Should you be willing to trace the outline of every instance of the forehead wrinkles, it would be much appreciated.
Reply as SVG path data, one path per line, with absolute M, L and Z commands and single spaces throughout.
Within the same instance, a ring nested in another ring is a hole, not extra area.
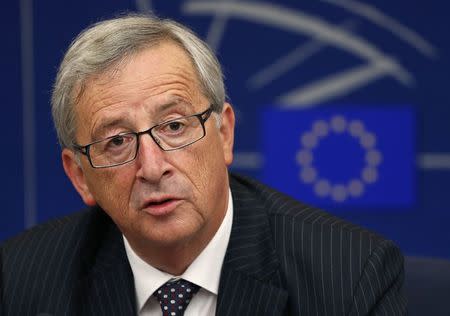
M 150 114 L 157 107 L 152 105 L 178 99 L 182 100 L 195 106 L 199 101 L 199 97 L 201 93 L 197 87 L 196 81 L 186 76 L 166 74 L 158 77 L 154 77 L 138 80 L 131 82 L 122 82 L 105 87 L 104 85 L 89 88 L 81 105 L 82 109 L 77 116 L 82 124 L 76 124 L 88 131 L 90 135 L 93 135 L 94 131 L 104 118 L 103 112 L 117 111 L 117 115 L 124 115 L 131 119 L 137 115 L 137 111 L 127 112 L 133 108 L 140 108 Z M 159 103 L 153 104 L 152 98 L 156 99 Z
M 199 101 L 203 93 L 197 72 L 189 56 L 180 48 L 170 43 L 166 43 L 143 51 L 128 59 L 117 64 L 112 68 L 101 74 L 94 75 L 85 82 L 85 88 L 78 101 L 76 115 L 77 121 L 84 120 L 80 123 L 88 124 L 95 114 L 114 105 L 124 105 L 128 106 L 139 105 L 145 101 L 150 104 L 153 96 L 168 94 L 167 97 L 174 96 L 195 104 Z M 167 51 L 167 45 L 171 46 L 169 55 Z
M 145 55 L 135 58 L 124 64 L 122 63 L 102 75 L 95 76 L 90 79 L 87 85 L 88 86 L 80 103 L 89 104 L 93 105 L 97 103 L 107 105 L 119 101 L 136 99 L 143 95 L 148 98 L 155 94 L 159 94 L 168 90 L 173 89 L 181 91 L 185 90 L 187 94 L 195 95 L 202 92 L 197 73 L 188 57 L 183 52 L 176 61 L 170 60 L 162 60 L 162 69 L 151 65 L 147 66 L 153 58 L 144 59 Z
M 167 92 L 171 95 L 179 96 L 183 98 L 191 99 L 199 93 L 194 80 L 189 80 L 190 78 L 177 75 L 166 74 L 158 77 L 148 78 L 131 82 L 122 82 L 98 89 L 92 89 L 86 96 L 81 103 L 91 109 L 90 113 L 94 114 L 106 107 L 113 105 L 118 105 L 124 103 L 128 105 L 138 105 L 145 100 L 151 99 L 152 97 L 163 94 Z

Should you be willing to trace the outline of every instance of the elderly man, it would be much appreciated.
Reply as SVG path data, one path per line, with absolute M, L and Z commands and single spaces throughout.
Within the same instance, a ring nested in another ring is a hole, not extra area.
M 399 251 L 391 242 L 321 211 L 306 206 L 251 180 L 227 173 L 232 157 L 235 119 L 232 106 L 226 102 L 221 70 L 217 60 L 206 45 L 188 29 L 172 21 L 148 16 L 129 15 L 96 24 L 81 33 L 70 46 L 59 69 L 52 98 L 52 113 L 62 149 L 62 160 L 65 172 L 89 209 L 39 226 L 3 244 L 0 250 L 0 311 L 7 315 L 365 315 L 404 315 L 406 309 L 401 290 L 403 279 L 403 260 Z

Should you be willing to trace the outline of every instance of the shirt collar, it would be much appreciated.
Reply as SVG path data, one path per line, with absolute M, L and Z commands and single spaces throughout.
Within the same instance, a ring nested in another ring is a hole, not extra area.
M 126 252 L 133 274 L 138 310 L 140 311 L 150 296 L 162 285 L 171 279 L 175 279 L 182 278 L 198 285 L 212 294 L 217 295 L 220 281 L 220 275 L 226 250 L 227 248 L 231 232 L 233 213 L 233 203 L 231 193 L 229 189 L 228 200 L 228 207 L 224 218 L 219 228 L 214 236 L 209 243 L 181 276 L 174 276 L 159 270 L 148 264 L 137 255 L 131 247 L 125 236 L 123 236 Z

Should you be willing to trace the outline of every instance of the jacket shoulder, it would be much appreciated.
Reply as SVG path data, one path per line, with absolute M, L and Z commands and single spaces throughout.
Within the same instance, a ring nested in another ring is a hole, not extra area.
M 239 175 L 231 174 L 231 183 L 232 191 L 240 198 L 253 199 L 252 203 L 261 207 L 268 215 L 271 221 L 276 222 L 276 225 L 280 225 L 280 222 L 290 223 L 282 230 L 287 232 L 300 226 L 298 225 L 320 227 L 328 227 L 333 228 L 338 231 L 342 230 L 347 232 L 358 233 L 376 238 L 382 239 L 382 237 L 366 229 L 342 219 L 323 210 L 294 199 L 289 196 L 255 180 Z
M 240 204 L 251 204 L 253 209 L 258 209 L 266 214 L 272 237 L 273 246 L 279 262 L 282 285 L 289 292 L 290 307 L 294 314 L 349 314 L 357 309 L 362 310 L 361 302 L 368 302 L 366 308 L 389 308 L 391 302 L 383 296 L 387 289 L 392 289 L 392 296 L 398 299 L 398 311 L 404 310 L 404 301 L 400 290 L 403 277 L 403 258 L 398 248 L 394 243 L 371 231 L 342 219 L 318 208 L 307 205 L 254 180 L 241 176 L 231 175 L 231 182 L 233 201 L 236 196 Z M 373 303 L 364 294 L 371 290 L 373 291 Z M 384 300 L 388 302 L 381 307 L 376 306 L 376 302 Z
M 2 296 L 0 300 L 4 307 L 7 315 L 18 315 L 28 311 L 49 310 L 56 310 L 68 305 L 78 284 L 90 271 L 90 267 L 95 259 L 95 255 L 101 245 L 102 235 L 113 227 L 109 218 L 101 209 L 96 207 L 38 225 L 4 242 L 0 247 L 0 264 L 1 268 L 0 285 Z M 54 307 L 54 301 L 59 303 Z
M 76 234 L 83 227 L 83 223 L 87 223 L 91 216 L 87 208 L 84 210 L 37 225 L 3 242 L 1 246 L 4 256 L 18 252 L 25 256 L 29 254 L 28 250 L 35 249 L 42 244 L 45 244 L 54 247 L 59 242 L 58 241 L 66 243 L 70 240 L 70 236 Z

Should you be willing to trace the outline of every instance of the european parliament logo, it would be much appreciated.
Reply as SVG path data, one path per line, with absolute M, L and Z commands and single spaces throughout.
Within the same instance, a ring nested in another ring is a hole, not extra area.
M 263 135 L 263 149 L 266 166 L 263 177 L 264 181 L 278 189 L 298 199 L 314 205 L 327 207 L 340 206 L 390 207 L 395 206 L 409 207 L 414 201 L 414 189 L 415 151 L 414 144 L 415 126 L 414 117 L 411 107 L 395 107 L 359 108 L 341 106 L 337 107 L 309 110 L 284 110 L 276 108 L 266 110 L 262 117 Z

